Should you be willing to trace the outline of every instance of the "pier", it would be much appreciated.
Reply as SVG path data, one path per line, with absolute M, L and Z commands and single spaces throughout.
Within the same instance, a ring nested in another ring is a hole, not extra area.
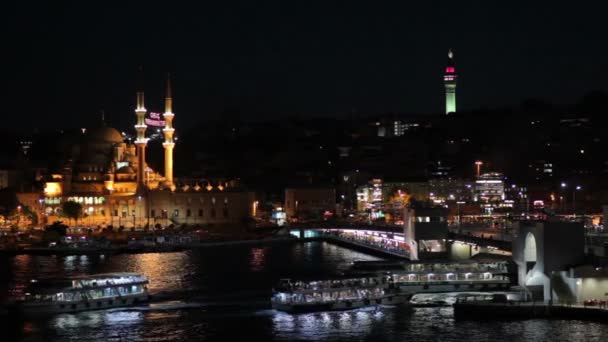
M 505 303 L 481 302 L 461 300 L 453 304 L 455 319 L 493 320 L 492 319 L 502 320 L 507 319 L 533 319 L 537 318 L 554 319 L 593 320 L 603 322 L 608 321 L 608 308 L 595 307 L 579 305 L 557 304 L 553 304 L 545 302 L 514 302 L 510 301 Z

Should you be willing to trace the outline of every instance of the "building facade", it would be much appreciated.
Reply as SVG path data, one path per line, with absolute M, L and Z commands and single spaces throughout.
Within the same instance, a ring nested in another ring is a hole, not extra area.
M 336 214 L 336 192 L 335 188 L 329 187 L 304 187 L 302 188 L 287 188 L 285 191 L 285 211 L 288 219 L 293 220 L 319 219 L 325 216 L 330 216 Z
M 173 177 L 173 165 L 174 133 L 171 89 L 168 83 L 165 101 L 164 126 L 164 174 L 153 170 L 146 162 L 145 156 L 147 147 L 146 128 L 146 113 L 143 90 L 139 89 L 137 93 L 136 120 L 135 128 L 137 135 L 134 143 L 126 143 L 124 135 L 104 123 L 92 129 L 83 129 L 81 134 L 72 145 L 72 149 L 62 168 L 45 176 L 44 189 L 32 207 L 42 219 L 42 223 L 51 223 L 59 219 L 67 223 L 95 226 L 112 225 L 130 227 L 157 224 L 165 225 L 190 223 L 207 224 L 239 223 L 252 214 L 254 198 L 253 193 L 245 191 L 234 182 L 187 179 L 184 183 Z M 62 212 L 63 204 L 70 201 L 81 204 L 82 212 L 78 220 L 67 220 Z M 32 202 L 32 193 L 21 193 L 18 198 Z

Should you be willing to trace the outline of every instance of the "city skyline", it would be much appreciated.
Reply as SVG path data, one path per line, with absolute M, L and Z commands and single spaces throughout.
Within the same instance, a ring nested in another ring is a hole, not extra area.
M 530 96 L 557 103 L 572 103 L 589 91 L 606 89 L 606 47 L 600 43 L 599 10 L 567 8 L 559 4 L 532 4 L 520 9 L 449 4 L 440 6 L 427 5 L 369 6 L 329 4 L 325 6 L 284 4 L 280 6 L 242 3 L 230 6 L 217 4 L 199 8 L 135 3 L 101 10 L 85 4 L 53 6 L 41 4 L 26 8 L 16 3 L 7 21 L 11 67 L 8 71 L 7 111 L 18 112 L 21 123 L 34 121 L 41 127 L 61 127 L 67 121 L 77 126 L 89 126 L 99 120 L 99 111 L 104 110 L 107 120 L 117 127 L 132 126 L 130 111 L 137 67 L 144 66 L 150 110 L 161 112 L 163 95 L 162 82 L 166 71 L 172 72 L 175 83 L 176 110 L 181 113 L 177 126 L 228 116 L 250 120 L 283 118 L 288 116 L 313 117 L 342 117 L 391 113 L 440 114 L 444 106 L 443 75 L 446 49 L 453 47 L 459 72 L 458 109 L 463 111 L 516 105 Z

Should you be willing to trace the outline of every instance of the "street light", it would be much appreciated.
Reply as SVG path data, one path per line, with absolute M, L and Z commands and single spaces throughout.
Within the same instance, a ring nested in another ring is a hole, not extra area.
M 477 172 L 477 176 L 479 179 L 480 175 L 480 168 L 483 163 L 481 162 L 483 161 L 477 161 L 475 163 Z
M 21 205 L 19 205 L 17 206 L 18 214 L 18 221 L 17 226 L 20 227 L 21 223 L 21 209 L 22 209 Z
M 465 202 L 463 201 L 459 201 L 455 202 L 457 203 L 457 207 L 458 223 L 459 228 L 461 224 L 460 205 L 462 204 L 465 204 Z
M 575 198 L 576 191 L 580 190 L 583 188 L 579 185 L 577 185 L 573 190 L 573 217 L 576 217 L 576 211 L 575 202 L 576 196 Z
M 561 208 L 562 212 L 566 212 L 566 206 L 563 200 L 564 200 L 565 197 L 564 196 L 560 196 Z M 563 182 L 562 181 L 560 185 L 562 190 L 563 190 L 567 187 L 567 183 Z

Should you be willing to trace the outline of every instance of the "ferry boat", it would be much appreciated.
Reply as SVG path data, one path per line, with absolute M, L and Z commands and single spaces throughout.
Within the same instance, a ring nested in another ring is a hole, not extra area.
M 16 309 L 27 314 L 37 314 L 70 313 L 89 310 L 105 309 L 139 304 L 147 302 L 150 298 L 147 287 L 149 280 L 143 275 L 136 273 L 106 273 L 72 278 L 61 280 L 32 280 L 25 296 L 15 302 Z
M 464 292 L 477 291 L 504 291 L 509 289 L 511 285 L 507 263 L 503 262 L 483 263 L 477 262 L 441 263 L 433 262 L 428 263 L 412 263 L 404 264 L 402 270 L 391 270 L 387 272 L 391 277 L 396 288 L 408 293 Z
M 307 281 L 293 281 L 289 279 L 282 279 L 273 291 L 271 302 L 273 309 L 290 313 L 299 313 L 323 311 L 334 311 L 347 310 L 380 305 L 394 305 L 407 303 L 411 296 L 401 293 L 393 287 L 389 279 L 381 276 L 367 277 L 323 280 Z

